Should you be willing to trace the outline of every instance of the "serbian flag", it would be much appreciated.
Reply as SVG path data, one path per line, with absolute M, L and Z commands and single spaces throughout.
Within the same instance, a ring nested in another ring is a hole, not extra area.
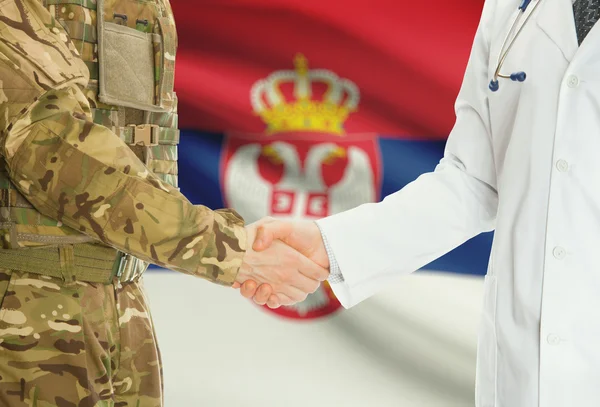
M 215 208 L 234 207 L 249 223 L 266 216 L 293 219 L 317 219 L 369 202 L 375 202 L 396 191 L 425 172 L 433 170 L 443 154 L 444 144 L 455 119 L 453 105 L 461 82 L 482 7 L 482 0 L 463 0 L 459 3 L 445 0 L 414 1 L 376 0 L 351 2 L 334 0 L 171 0 L 180 36 L 175 77 L 182 133 L 179 154 L 180 189 L 195 203 Z M 485 274 L 491 239 L 489 234 L 474 239 L 430 265 L 426 269 L 473 274 Z M 294 318 L 309 318 L 327 315 L 340 307 L 327 284 L 298 306 L 281 308 L 277 313 Z

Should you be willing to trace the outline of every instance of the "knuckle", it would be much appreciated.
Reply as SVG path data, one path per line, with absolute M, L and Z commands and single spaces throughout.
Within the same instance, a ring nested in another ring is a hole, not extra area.
M 316 280 L 320 280 L 322 275 L 322 274 L 319 268 L 315 267 L 314 266 L 311 270 L 310 275 L 312 279 Z

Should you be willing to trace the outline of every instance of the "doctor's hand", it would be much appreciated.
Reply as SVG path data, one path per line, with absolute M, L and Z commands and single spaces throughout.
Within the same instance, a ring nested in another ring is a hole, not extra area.
M 313 221 L 300 221 L 294 222 L 277 220 L 269 218 L 261 220 L 258 224 L 258 230 L 253 245 L 253 250 L 258 251 L 266 251 L 279 240 L 293 248 L 321 267 L 328 270 L 329 266 L 329 259 L 318 226 Z M 286 299 L 281 297 L 269 284 L 248 279 L 241 286 L 241 292 L 244 297 L 249 298 L 253 298 L 255 302 L 262 305 L 266 303 L 271 308 L 276 308 L 282 305 L 286 305 Z
M 268 297 L 275 294 L 278 301 L 277 305 L 290 305 L 304 300 L 308 294 L 317 290 L 321 282 L 326 280 L 329 273 L 327 269 L 309 259 L 298 251 L 280 241 L 275 241 L 271 239 L 267 245 L 259 246 L 261 251 L 255 251 L 251 245 L 256 242 L 257 230 L 269 220 L 264 220 L 246 227 L 248 247 L 234 286 L 236 288 L 247 282 L 252 281 L 250 285 L 264 284 L 265 288 L 258 290 L 261 294 L 268 290 Z

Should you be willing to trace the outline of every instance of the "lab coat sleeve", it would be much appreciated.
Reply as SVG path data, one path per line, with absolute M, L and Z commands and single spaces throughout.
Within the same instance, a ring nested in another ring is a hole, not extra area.
M 387 197 L 380 203 L 365 204 L 356 208 L 318 221 L 321 231 L 325 235 L 343 274 L 344 282 L 331 285 L 340 302 L 347 308 L 360 302 L 402 275 L 415 271 L 480 233 L 494 230 L 498 199 L 495 168 L 488 107 L 489 83 L 488 69 L 490 34 L 496 0 L 486 0 L 462 86 L 455 105 L 456 123 L 449 137 L 444 155 L 434 172 L 424 174 L 401 190 Z

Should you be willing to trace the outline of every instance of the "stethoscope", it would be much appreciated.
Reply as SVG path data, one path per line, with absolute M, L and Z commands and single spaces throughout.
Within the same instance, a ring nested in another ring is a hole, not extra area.
M 522 71 L 516 72 L 509 75 L 504 75 L 500 73 L 503 64 L 507 56 L 515 41 L 541 1 L 542 0 L 537 0 L 530 13 L 526 16 L 524 21 L 513 36 L 513 33 L 521 20 L 531 1 L 532 0 L 523 0 L 518 8 L 518 13 L 514 20 L 512 25 L 505 38 L 500 51 L 496 67 L 493 78 L 489 84 L 489 88 L 492 92 L 496 92 L 499 88 L 499 83 L 498 78 L 510 79 L 513 81 L 523 82 L 526 78 L 526 73 Z M 508 41 L 511 36 L 513 37 L 510 42 Z

